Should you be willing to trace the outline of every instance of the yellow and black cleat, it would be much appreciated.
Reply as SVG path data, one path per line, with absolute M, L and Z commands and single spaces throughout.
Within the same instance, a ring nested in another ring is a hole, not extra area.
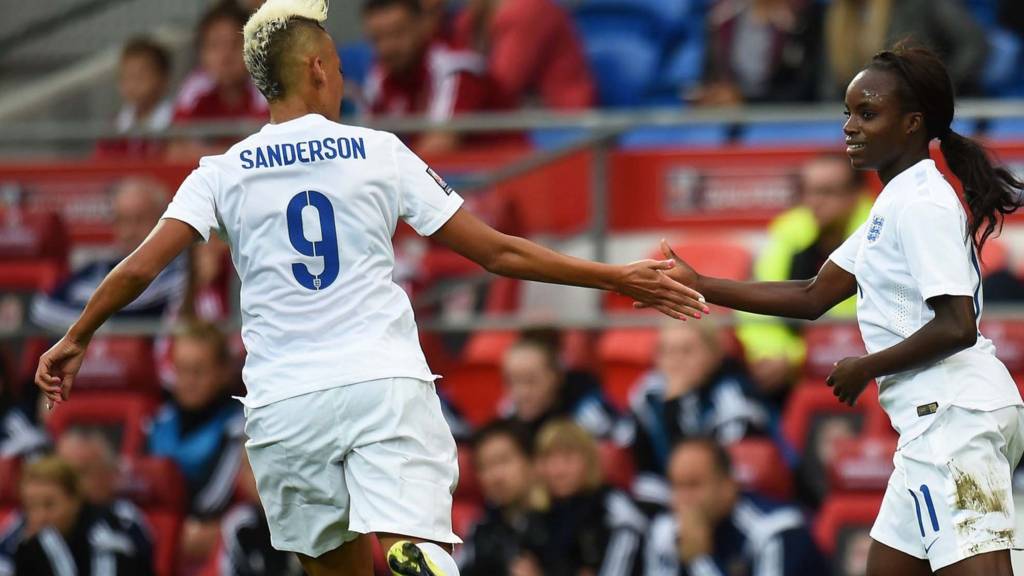
M 387 562 L 394 576 L 449 576 L 436 566 L 429 558 L 425 556 L 420 548 L 410 541 L 397 541 L 389 550 L 387 556 Z

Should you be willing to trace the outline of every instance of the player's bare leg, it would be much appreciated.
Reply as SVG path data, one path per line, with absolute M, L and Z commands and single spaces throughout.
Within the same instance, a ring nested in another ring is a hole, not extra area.
M 936 574 L 940 576 L 1013 576 L 1010 554 L 1009 550 L 998 550 L 971 557 L 958 562 L 939 570 Z
M 364 534 L 354 540 L 316 558 L 298 554 L 302 566 L 308 576 L 373 576 L 372 536 Z
M 433 542 L 423 539 L 388 533 L 378 533 L 377 537 L 388 558 L 389 566 L 394 574 L 404 576 L 458 576 L 458 569 L 451 555 L 453 551 L 453 545 Z M 426 550 L 419 548 L 420 543 L 430 545 L 431 550 Z
M 872 539 L 868 556 L 866 576 L 931 576 L 932 572 L 927 560 L 916 558 Z

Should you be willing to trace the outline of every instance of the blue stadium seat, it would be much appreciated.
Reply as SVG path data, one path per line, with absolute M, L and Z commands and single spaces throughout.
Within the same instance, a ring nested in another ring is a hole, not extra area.
M 703 32 L 696 32 L 688 34 L 672 48 L 668 52 L 658 73 L 656 90 L 660 94 L 673 95 L 678 102 L 680 94 L 689 90 L 698 84 L 703 78 L 705 54 L 705 40 Z
M 957 118 L 952 122 L 952 127 L 955 132 L 964 136 L 973 137 L 978 133 L 978 121 L 975 119 L 963 119 Z
M 374 58 L 371 46 L 367 43 L 361 41 L 348 43 L 341 46 L 338 51 L 344 77 L 361 86 L 365 81 L 373 64 Z
M 545 128 L 532 130 L 529 134 L 529 138 L 530 142 L 535 149 L 546 150 L 561 148 L 573 143 L 584 138 L 588 135 L 589 131 L 584 128 L 570 127 L 561 127 L 559 128 Z
M 651 90 L 657 69 L 658 49 L 647 37 L 631 34 L 613 33 L 587 38 L 585 49 L 587 58 L 597 83 L 599 101 L 602 106 L 619 107 L 637 106 L 642 103 Z
M 590 10 L 580 9 L 575 12 L 574 17 L 575 25 L 585 44 L 614 35 L 631 35 L 660 40 L 662 33 L 662 25 L 648 14 L 640 11 L 612 11 L 601 9 Z
M 577 9 L 577 15 L 588 13 L 606 13 L 628 18 L 637 14 L 641 14 L 655 23 L 661 33 L 669 33 L 680 26 L 687 15 L 692 9 L 693 0 L 586 0 Z
M 709 147 L 726 145 L 728 138 L 728 128 L 725 124 L 711 123 L 680 126 L 645 126 L 634 129 L 623 134 L 620 138 L 619 144 L 622 149 L 632 150 L 695 147 Z
M 748 124 L 742 131 L 740 137 L 741 144 L 759 146 L 763 145 L 834 144 L 841 144 L 844 138 L 841 119 L 833 121 L 770 122 Z
M 1013 96 L 1015 89 L 1019 90 L 1024 80 L 1024 42 L 1016 33 L 996 27 L 988 30 L 989 51 L 981 79 L 982 85 L 987 94 L 997 96 Z
M 995 119 L 990 122 L 986 135 L 991 139 L 996 140 L 1024 141 L 1024 117 L 1019 118 L 1011 118 Z

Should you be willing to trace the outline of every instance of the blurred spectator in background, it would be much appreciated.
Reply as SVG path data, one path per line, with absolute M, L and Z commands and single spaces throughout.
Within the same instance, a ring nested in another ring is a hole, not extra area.
M 112 193 L 113 228 L 115 235 L 115 254 L 110 258 L 94 262 L 75 271 L 51 293 L 35 297 L 31 305 L 30 318 L 33 323 L 58 333 L 64 331 L 78 317 L 89 298 L 106 275 L 144 240 L 157 223 L 168 203 L 169 195 L 164 185 L 152 179 L 132 177 L 118 182 Z M 178 304 L 185 286 L 186 276 L 186 263 L 184 258 L 179 258 L 163 271 L 143 293 L 113 318 L 132 319 L 160 319 L 171 306 Z
M 28 398 L 21 402 L 16 402 L 13 387 L 6 374 L 0 361 L 0 458 L 23 458 L 37 456 L 49 448 L 49 436 L 36 418 L 35 404 Z
M 645 576 L 725 576 L 733 574 L 777 574 L 794 575 L 829 574 L 829 568 L 813 540 L 798 509 L 769 502 L 751 495 L 742 494 L 732 475 L 729 453 L 713 439 L 687 439 L 673 449 L 668 471 L 672 492 L 672 509 L 652 520 L 644 554 Z
M 207 11 L 200 21 L 197 33 L 197 44 L 199 68 L 188 76 L 180 89 L 175 102 L 174 124 L 186 124 L 201 121 L 236 120 L 265 121 L 269 119 L 268 105 L 251 80 L 243 60 L 243 38 L 241 32 L 249 16 L 249 12 L 233 0 L 222 0 Z M 221 140 L 179 140 L 171 144 L 169 156 L 172 160 L 193 161 L 201 156 L 222 153 L 235 139 Z
M 571 418 L 595 437 L 604 439 L 612 437 L 620 427 L 620 417 L 604 396 L 600 384 L 594 376 L 587 372 L 567 371 L 561 367 L 557 343 L 540 336 L 524 335 L 504 353 L 502 367 L 507 405 L 503 408 L 504 415 L 525 425 L 533 437 L 548 420 L 559 418 Z
M 739 104 L 743 102 L 786 101 L 805 101 L 813 99 L 817 85 L 814 62 L 818 52 L 816 45 L 820 38 L 820 17 L 817 3 L 812 0 L 717 0 L 708 14 L 708 39 L 706 67 L 703 84 L 687 97 L 701 105 L 723 106 Z
M 183 529 L 182 550 L 187 562 L 204 562 L 216 546 L 220 529 L 220 519 L 230 503 L 241 459 L 243 422 L 241 406 L 230 397 L 229 387 L 232 381 L 234 364 L 224 335 L 214 325 L 196 321 L 184 325 L 175 332 L 172 348 L 176 377 L 171 393 L 173 397 L 162 406 L 153 421 L 148 440 L 149 454 L 173 459 L 186 478 L 191 507 Z
M 15 573 L 19 575 L 46 576 L 62 576 L 68 574 L 98 574 L 95 567 L 103 566 L 108 574 L 120 576 L 144 576 L 154 573 L 148 557 L 142 555 L 116 515 L 91 505 L 83 497 L 76 474 L 69 464 L 54 456 L 40 459 L 27 465 L 22 472 L 21 487 L 21 499 L 26 520 L 25 539 L 18 548 L 15 560 Z
M 538 435 L 536 443 L 536 466 L 550 502 L 544 518 L 547 539 L 534 567 L 541 570 L 516 572 L 516 575 L 575 576 L 582 574 L 615 574 L 619 576 L 639 575 L 641 571 L 641 547 L 643 535 L 647 528 L 646 518 L 626 494 L 606 485 L 603 480 L 598 444 L 588 432 L 569 420 L 554 420 L 543 427 Z
M 464 576 L 517 576 L 534 567 L 543 550 L 547 536 L 543 518 L 538 509 L 536 484 L 532 463 L 533 449 L 528 431 L 518 423 L 499 419 L 479 430 L 473 440 L 473 463 L 486 507 L 482 519 L 474 525 L 461 550 L 460 572 Z
M 468 51 L 457 51 L 428 37 L 420 0 L 366 0 L 363 9 L 364 27 L 377 59 L 364 86 L 365 96 L 372 115 L 379 116 L 422 115 L 440 124 L 460 113 L 501 108 L 494 91 L 484 75 L 484 63 L 480 57 Z M 463 144 L 460 135 L 451 131 L 439 129 L 421 134 L 410 144 L 420 156 L 452 151 Z
M 811 424 L 807 443 L 796 467 L 797 496 L 800 502 L 810 508 L 817 509 L 827 496 L 829 485 L 828 468 L 838 455 L 836 446 L 843 440 L 848 440 L 858 437 L 863 427 L 862 415 L 846 414 L 827 414 L 815 417 Z
M 457 43 L 455 31 L 457 11 L 451 8 L 446 0 L 420 0 L 423 16 L 423 22 L 426 37 L 432 41 L 446 44 L 454 47 Z
M 758 281 L 780 281 L 813 278 L 831 253 L 867 219 L 874 200 L 864 187 L 863 173 L 853 170 L 846 155 L 825 154 L 808 161 L 799 172 L 799 187 L 802 197 L 801 204 L 776 217 L 769 226 L 767 243 L 755 263 L 754 279 Z M 777 421 L 784 401 L 805 357 L 805 346 L 798 329 L 778 319 L 739 313 L 736 334 L 743 347 L 748 366 L 757 386 L 758 394 L 771 406 L 773 419 Z M 831 318 L 855 319 L 856 315 L 856 298 L 851 296 L 828 312 Z
M 171 56 L 167 49 L 148 37 L 137 37 L 128 41 L 122 50 L 119 72 L 118 89 L 121 100 L 121 108 L 115 120 L 115 127 L 118 133 L 123 134 L 134 131 L 150 134 L 160 133 L 170 126 L 174 111 L 173 103 L 168 94 L 172 70 Z M 109 155 L 152 156 L 164 153 L 163 140 L 127 137 L 98 142 L 97 155 Z
M 488 74 L 497 86 L 503 101 L 514 107 L 526 106 L 536 99 L 542 107 L 565 110 L 589 108 L 597 104 L 596 88 L 579 38 L 569 15 L 563 7 L 553 0 L 469 0 L 457 23 L 456 37 L 459 43 L 485 55 Z
M 233 508 L 226 514 L 221 525 L 221 546 L 216 568 L 218 576 L 300 576 L 304 574 L 295 554 L 276 550 L 271 546 L 268 521 L 259 500 L 256 482 L 246 452 L 241 450 L 242 459 L 237 479 L 238 490 L 244 501 Z
M 669 504 L 669 490 L 664 477 L 671 447 L 684 438 L 709 436 L 724 444 L 731 444 L 749 436 L 767 433 L 768 413 L 753 397 L 752 384 L 741 365 L 726 356 L 722 349 L 720 328 L 709 319 L 698 322 L 665 324 L 660 331 L 655 359 L 655 369 L 642 376 L 631 399 L 631 419 L 634 430 L 630 440 L 637 472 L 633 484 L 634 497 L 647 509 Z
M 129 500 L 117 497 L 119 474 L 118 456 L 110 442 L 101 431 L 78 428 L 71 428 L 57 440 L 57 456 L 67 463 L 77 475 L 82 498 L 87 503 L 97 508 L 111 512 L 119 519 L 124 530 L 132 540 L 139 558 L 148 565 L 152 563 L 153 553 L 152 531 L 140 509 Z
M 960 0 L 834 0 L 828 5 L 824 27 L 827 70 L 821 75 L 823 82 L 821 97 L 828 100 L 842 99 L 848 84 L 875 53 L 901 40 L 908 38 L 917 43 L 922 43 L 940 53 L 959 94 L 971 92 L 983 69 L 987 50 L 987 41 L 983 30 Z

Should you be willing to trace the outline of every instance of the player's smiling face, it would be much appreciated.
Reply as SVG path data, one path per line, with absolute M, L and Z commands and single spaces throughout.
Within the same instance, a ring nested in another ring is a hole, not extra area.
M 908 145 L 911 134 L 916 128 L 911 118 L 915 113 L 908 113 L 904 111 L 897 92 L 898 80 L 889 72 L 868 69 L 859 73 L 850 84 L 846 92 L 845 103 L 846 122 L 843 129 L 845 134 L 846 150 L 853 166 L 858 169 L 879 170 L 892 163 L 902 154 Z

